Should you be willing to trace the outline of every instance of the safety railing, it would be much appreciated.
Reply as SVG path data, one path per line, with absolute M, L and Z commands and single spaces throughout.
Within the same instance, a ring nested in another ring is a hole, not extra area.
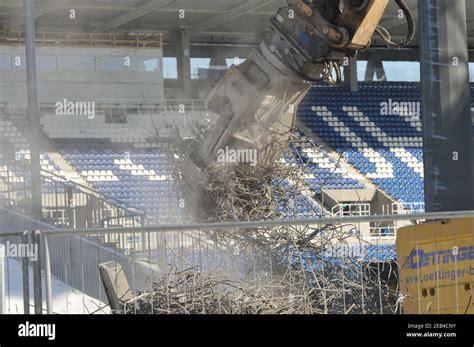
M 391 240 L 389 239 L 394 239 L 396 235 L 396 228 L 397 227 L 388 225 L 389 226 L 384 226 L 382 227 L 378 226 L 374 227 L 370 227 L 370 235 L 371 239 L 375 239 L 377 240 L 382 239 Z
M 49 171 L 42 170 L 42 195 L 43 221 L 59 227 L 75 229 L 75 228 L 130 227 L 145 225 L 147 218 L 147 212 L 135 208 L 113 198 L 97 192 L 90 188 L 70 181 Z M 5 190 L 0 192 L 4 198 L 3 205 L 8 208 L 27 215 L 31 204 L 31 188 L 29 178 L 30 173 L 26 171 L 20 176 L 24 178 L 21 182 L 15 182 L 5 181 Z
M 77 102 L 79 106 L 83 104 L 86 108 L 93 104 L 95 115 L 105 115 L 107 122 L 125 122 L 128 115 L 144 115 L 163 114 L 178 115 L 200 113 L 207 111 L 205 100 L 199 99 L 162 99 L 158 100 L 150 99 L 99 99 L 77 100 L 70 99 L 66 102 Z M 58 102 L 63 103 L 65 100 L 39 100 L 39 111 L 41 115 L 55 115 L 58 111 Z M 13 104 L 9 102 L 5 102 L 0 105 L 4 112 L 10 115 L 21 115 L 26 122 L 26 114 L 27 106 L 23 105 Z
M 58 32 L 38 32 L 36 35 L 36 43 L 39 45 L 50 46 L 77 47 L 124 47 L 147 48 L 163 48 L 163 33 L 136 33 L 132 34 L 118 33 L 88 33 Z M 10 45 L 24 45 L 25 41 L 25 32 L 0 32 L 0 43 Z
M 426 204 L 418 202 L 406 203 L 401 202 L 403 203 L 393 203 L 392 206 L 392 213 L 395 214 L 406 214 L 421 213 L 425 212 L 425 205 Z
M 349 216 L 367 216 L 371 215 L 371 208 L 370 204 L 360 203 L 354 203 L 350 204 L 339 204 L 333 207 L 332 210 L 332 214 L 336 216 L 342 216 L 340 217 Z

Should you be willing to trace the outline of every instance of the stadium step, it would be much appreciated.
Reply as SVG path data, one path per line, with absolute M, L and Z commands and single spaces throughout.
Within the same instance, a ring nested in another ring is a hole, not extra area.
M 64 178 L 73 182 L 92 189 L 92 186 L 82 178 L 82 177 L 70 164 L 70 163 L 63 158 L 62 155 L 57 152 L 49 152 L 48 154 L 51 159 L 65 174 Z
M 377 187 L 360 172 L 345 160 L 341 160 L 340 155 L 337 151 L 333 150 L 326 142 L 319 137 L 308 127 L 301 121 L 297 121 L 297 127 L 304 132 L 307 137 L 314 141 L 317 146 L 322 146 L 325 150 L 329 157 L 339 164 L 342 169 L 347 171 L 351 176 L 355 177 L 369 189 L 377 189 Z

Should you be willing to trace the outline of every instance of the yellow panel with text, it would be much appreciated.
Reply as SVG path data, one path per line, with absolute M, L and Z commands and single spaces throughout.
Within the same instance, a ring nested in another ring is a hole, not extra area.
M 396 243 L 400 278 L 400 292 L 405 297 L 403 302 L 404 314 L 474 314 L 474 219 L 458 219 L 449 221 L 440 221 L 405 227 L 398 230 Z

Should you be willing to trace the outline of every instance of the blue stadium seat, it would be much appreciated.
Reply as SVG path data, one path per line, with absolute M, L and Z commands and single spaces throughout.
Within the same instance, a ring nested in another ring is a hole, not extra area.
M 422 137 L 420 106 L 420 89 L 415 83 L 362 83 L 357 93 L 352 93 L 345 88 L 336 88 L 323 85 L 315 85 L 298 110 L 300 119 L 317 135 L 336 151 L 346 156 L 348 162 L 374 183 L 397 201 L 403 203 L 420 203 L 424 201 Z M 350 189 L 350 181 L 338 180 L 335 186 L 331 181 L 329 185 L 338 189 L 342 186 Z

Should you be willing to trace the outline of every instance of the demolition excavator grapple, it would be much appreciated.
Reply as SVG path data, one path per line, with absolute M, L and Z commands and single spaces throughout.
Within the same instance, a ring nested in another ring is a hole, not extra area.
M 340 67 L 360 51 L 369 47 L 374 33 L 378 33 L 388 45 L 405 45 L 414 37 L 414 22 L 409 9 L 402 0 L 395 0 L 405 15 L 408 22 L 409 32 L 405 41 L 398 43 L 392 42 L 388 31 L 378 25 L 391 0 L 316 0 L 312 1 L 288 0 L 288 6 L 279 9 L 275 16 L 271 18 L 268 30 L 258 49 L 254 49 L 243 64 L 232 67 L 212 91 L 207 100 L 208 110 L 218 115 L 218 119 L 212 130 L 196 149 L 186 160 L 182 170 L 184 178 L 190 182 L 196 182 L 201 173 L 218 161 L 218 152 L 226 149 L 258 151 L 266 147 L 265 160 L 274 155 L 276 159 L 286 147 L 294 129 L 296 112 L 299 104 L 314 83 L 320 81 L 336 83 L 340 80 Z M 271 152 L 267 151 L 271 143 Z

